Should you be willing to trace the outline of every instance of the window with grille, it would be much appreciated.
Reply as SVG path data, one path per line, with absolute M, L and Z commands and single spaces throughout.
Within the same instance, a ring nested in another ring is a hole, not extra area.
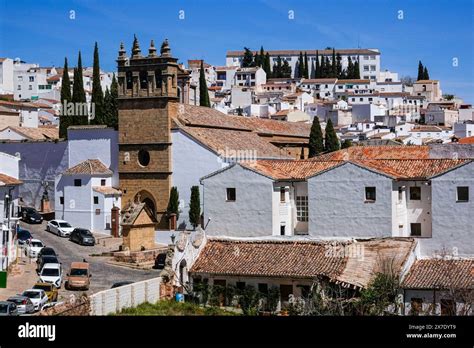
M 296 199 L 297 217 L 297 221 L 306 222 L 308 221 L 308 197 L 306 196 L 297 196 Z

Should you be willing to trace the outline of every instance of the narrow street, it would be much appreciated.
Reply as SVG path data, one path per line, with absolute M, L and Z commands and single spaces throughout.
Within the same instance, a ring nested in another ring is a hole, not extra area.
M 112 251 L 110 247 L 106 249 L 103 245 L 87 246 L 82 246 L 72 242 L 67 238 L 61 238 L 56 235 L 46 231 L 46 221 L 39 225 L 32 225 L 21 222 L 21 227 L 30 231 L 33 237 L 42 240 L 45 245 L 53 248 L 56 252 L 63 268 L 63 282 L 69 270 L 71 262 L 86 260 L 89 262 L 92 276 L 90 289 L 86 292 L 89 294 L 108 289 L 116 282 L 121 281 L 131 281 L 135 282 L 159 276 L 159 271 L 153 269 L 149 270 L 140 270 L 108 264 L 110 257 L 96 256 L 101 254 L 106 251 Z M 68 298 L 71 293 L 78 295 L 83 291 L 69 291 L 64 289 L 64 281 L 59 293 L 59 301 Z M 31 278 L 31 287 L 35 283 L 38 278 L 33 271 L 24 275 Z M 30 261 L 23 255 L 23 259 L 26 259 L 26 264 Z M 35 264 L 36 259 L 32 259 L 31 263 Z

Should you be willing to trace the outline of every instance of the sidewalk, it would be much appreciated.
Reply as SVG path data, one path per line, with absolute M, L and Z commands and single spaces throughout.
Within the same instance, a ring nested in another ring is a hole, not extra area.
M 36 264 L 35 259 L 31 259 L 31 264 L 29 258 L 22 257 L 18 259 L 18 261 L 13 267 L 13 271 L 8 275 L 7 284 L 7 288 L 0 288 L 0 301 L 4 301 L 10 297 L 22 292 L 27 289 L 31 288 L 36 282 L 39 276 L 36 273 Z

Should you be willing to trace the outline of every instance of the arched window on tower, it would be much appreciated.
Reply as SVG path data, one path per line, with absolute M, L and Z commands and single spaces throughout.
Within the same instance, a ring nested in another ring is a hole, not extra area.
M 142 71 L 139 73 L 140 83 L 140 88 L 143 89 L 147 89 L 148 87 L 148 80 L 147 73 L 146 71 Z
M 156 87 L 157 88 L 161 89 L 162 87 L 162 74 L 161 70 L 157 70 L 156 72 L 155 70 Z
M 133 80 L 132 80 L 133 78 L 132 73 L 131 71 L 127 71 L 126 74 L 126 89 L 132 89 L 133 87 Z

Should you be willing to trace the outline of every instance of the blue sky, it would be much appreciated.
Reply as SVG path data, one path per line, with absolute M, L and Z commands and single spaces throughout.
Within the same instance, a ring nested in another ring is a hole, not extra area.
M 131 46 L 133 34 L 137 34 L 143 51 L 148 48 L 151 38 L 158 46 L 164 38 L 169 38 L 173 54 L 184 62 L 188 59 L 204 59 L 211 64 L 224 65 L 226 50 L 242 49 L 243 45 L 257 50 L 262 44 L 265 49 L 314 49 L 328 46 L 340 48 L 379 48 L 382 53 L 382 68 L 416 77 L 418 60 L 422 61 L 429 69 L 430 77 L 441 80 L 442 92 L 456 94 L 474 104 L 474 0 L 405 0 L 337 0 L 280 1 L 274 0 L 176 0 L 172 1 L 158 0 L 99 1 L 85 0 L 70 1 L 48 0 L 40 1 L 0 0 L 0 55 L 48 65 L 62 66 L 64 57 L 68 57 L 72 66 L 76 63 L 78 50 L 82 51 L 84 65 L 91 65 L 94 41 L 98 41 L 102 68 L 109 71 L 115 70 L 115 61 L 120 41 L 124 41 L 127 51 Z M 184 10 L 185 20 L 179 19 L 179 10 Z M 287 18 L 290 10 L 294 11 L 294 19 Z M 460 64 L 455 68 L 452 63 L 455 57 Z M 70 19 L 70 10 L 75 11 L 75 19 Z M 399 11 L 403 11 L 403 19 L 398 19 Z

